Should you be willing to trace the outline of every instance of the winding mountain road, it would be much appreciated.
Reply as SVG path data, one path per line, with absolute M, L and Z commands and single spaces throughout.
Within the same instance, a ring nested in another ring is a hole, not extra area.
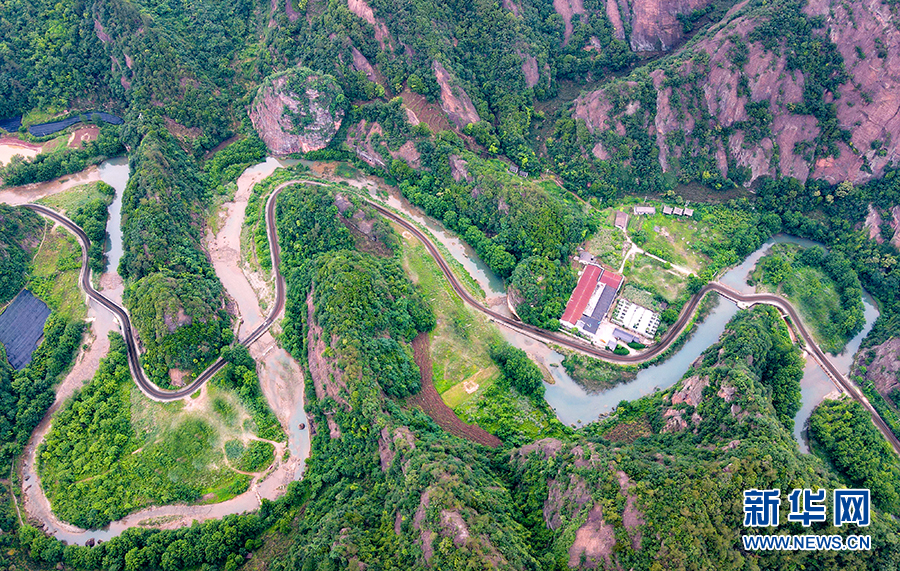
M 680 335 L 690 322 L 699 304 L 707 293 L 715 292 L 735 301 L 752 305 L 761 303 L 775 306 L 792 319 L 793 325 L 803 338 L 810 353 L 832 379 L 869 411 L 876 426 L 884 435 L 896 453 L 900 454 L 900 441 L 857 386 L 844 376 L 818 346 L 804 326 L 797 312 L 789 302 L 774 294 L 742 294 L 716 282 L 708 283 L 686 303 L 676 321 L 654 347 L 640 354 L 620 356 L 576 338 L 535 327 L 501 314 L 483 305 L 465 290 L 432 240 L 415 225 L 393 211 L 367 199 L 367 204 L 384 217 L 396 223 L 421 241 L 435 261 L 453 289 L 463 302 L 501 324 L 526 333 L 542 341 L 559 345 L 608 362 L 623 364 L 639 364 L 650 360 L 664 353 Z M 147 378 L 140 364 L 137 344 L 127 312 L 92 287 L 88 262 L 89 240 L 83 230 L 66 217 L 47 207 L 35 204 L 27 204 L 23 206 L 58 222 L 75 235 L 82 247 L 81 288 L 92 298 L 112 312 L 122 326 L 127 346 L 130 369 L 137 385 L 144 394 L 156 401 L 172 401 L 186 398 L 225 366 L 225 361 L 219 358 L 187 386 L 177 390 L 161 389 Z M 280 252 L 275 221 L 276 198 L 285 188 L 299 184 L 324 184 L 318 181 L 302 180 L 291 180 L 276 187 L 266 202 L 265 217 L 273 270 L 275 274 L 275 303 L 267 318 L 239 344 L 249 346 L 269 329 L 284 309 L 285 301 L 285 282 L 280 270 Z
M 886 438 L 896 453 L 900 456 L 900 441 L 857 386 L 843 375 L 819 347 L 803 324 L 795 308 L 782 297 L 772 294 L 741 294 L 717 282 L 711 282 L 705 286 L 686 303 L 678 318 L 662 338 L 659 343 L 649 350 L 636 355 L 620 356 L 575 338 L 541 329 L 510 318 L 482 305 L 468 293 L 454 275 L 436 247 L 427 236 L 414 225 L 387 208 L 372 202 L 367 202 L 381 214 L 396 223 L 412 234 L 423 243 L 437 263 L 456 294 L 468 305 L 487 315 L 492 319 L 507 326 L 527 333 L 544 341 L 573 349 L 608 362 L 633 364 L 645 362 L 665 352 L 680 335 L 690 321 L 703 297 L 710 292 L 715 292 L 735 301 L 751 305 L 760 304 L 773 305 L 791 318 L 793 326 L 805 341 L 807 350 L 837 385 L 857 401 L 871 414 L 873 422 Z
M 80 243 L 82 251 L 82 262 L 80 278 L 80 285 L 87 295 L 112 312 L 122 329 L 127 348 L 129 367 L 136 384 L 142 392 L 150 399 L 161 402 L 180 400 L 192 394 L 224 367 L 226 362 L 220 357 L 189 384 L 177 390 L 161 389 L 147 377 L 141 365 L 137 341 L 127 311 L 96 290 L 91 283 L 88 256 L 90 242 L 86 234 L 80 227 L 67 217 L 46 206 L 30 203 L 22 206 L 59 223 L 74 235 Z M 274 304 L 272 310 L 264 321 L 244 339 L 238 342 L 245 346 L 249 346 L 266 332 L 276 320 L 284 308 L 285 300 L 285 280 L 278 270 L 280 263 L 280 252 L 274 220 L 274 213 L 277 196 L 286 185 L 282 185 L 275 190 L 267 201 L 265 214 L 273 268 L 276 276 Z

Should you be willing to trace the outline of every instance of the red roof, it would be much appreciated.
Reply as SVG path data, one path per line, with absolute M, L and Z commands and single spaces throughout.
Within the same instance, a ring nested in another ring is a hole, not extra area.
M 602 272 L 601 268 L 593 265 L 587 265 L 585 270 L 580 279 L 567 304 L 562 320 L 571 324 L 575 324 L 582 315 L 595 289 L 599 278 Z
M 622 276 L 609 271 L 605 271 L 599 281 L 603 284 L 612 288 L 617 291 L 623 279 Z

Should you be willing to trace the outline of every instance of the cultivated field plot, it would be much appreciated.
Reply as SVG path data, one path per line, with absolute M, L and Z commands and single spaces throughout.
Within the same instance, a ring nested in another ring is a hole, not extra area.
M 670 303 L 675 301 L 687 284 L 686 278 L 679 275 L 670 270 L 665 269 L 662 263 L 645 255 L 639 254 L 626 263 L 624 273 L 626 280 L 630 281 L 639 288 L 659 295 Z
M 5 347 L 8 361 L 17 370 L 24 369 L 31 361 L 32 352 L 36 349 L 43 335 L 44 325 L 51 312 L 50 308 L 27 290 L 22 291 L 0 316 L 0 341 Z
M 604 226 L 600 226 L 597 230 L 588 240 L 585 244 L 585 250 L 596 257 L 599 261 L 615 269 L 619 268 L 622 262 L 625 251 L 625 240 L 624 236 L 620 230 L 612 227 Z
M 710 259 L 701 252 L 700 243 L 722 241 L 722 235 L 704 221 L 700 221 L 658 213 L 652 216 L 631 216 L 629 224 L 630 234 L 635 243 L 648 252 L 664 259 L 673 264 L 685 267 L 698 275 L 708 264 Z

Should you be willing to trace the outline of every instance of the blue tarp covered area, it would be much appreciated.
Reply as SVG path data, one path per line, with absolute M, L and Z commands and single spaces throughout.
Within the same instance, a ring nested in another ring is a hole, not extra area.
M 28 126 L 28 132 L 32 135 L 38 137 L 46 136 L 60 131 L 79 122 L 91 120 L 95 117 L 109 124 L 120 125 L 125 121 L 119 117 L 105 112 L 95 111 L 87 111 L 77 116 L 68 119 L 36 125 Z
M 4 345 L 9 363 L 17 370 L 23 369 L 31 362 L 32 354 L 37 347 L 43 335 L 44 325 L 51 312 L 50 308 L 42 301 L 34 296 L 28 290 L 22 290 L 0 316 L 0 342 Z
M 12 118 L 0 119 L 0 128 L 8 132 L 16 132 L 21 127 L 22 121 L 21 123 L 22 117 L 21 116 Z

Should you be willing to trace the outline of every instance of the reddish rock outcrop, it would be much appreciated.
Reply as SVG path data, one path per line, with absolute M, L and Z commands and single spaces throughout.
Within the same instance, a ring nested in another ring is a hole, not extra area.
M 295 68 L 268 78 L 259 89 L 250 110 L 251 121 L 270 151 L 277 156 L 300 152 L 307 152 L 324 148 L 336 134 L 341 125 L 345 112 L 345 96 L 333 77 L 303 68 Z
M 630 39 L 631 48 L 637 52 L 669 51 L 678 45 L 684 38 L 682 25 L 676 17 L 680 14 L 689 14 L 695 10 L 702 8 L 710 4 L 712 0 L 631 0 L 627 2 L 629 19 L 632 27 Z M 607 14 L 610 10 L 609 2 L 606 3 Z M 615 21 L 611 15 L 610 19 L 615 28 Z
M 348 8 L 352 13 L 361 18 L 374 27 L 375 31 L 375 38 L 379 43 L 382 50 L 388 49 L 392 49 L 391 38 L 390 34 L 384 22 L 377 20 L 372 9 L 365 0 L 348 0 Z
M 567 45 L 574 31 L 572 20 L 575 14 L 584 15 L 585 11 L 582 0 L 553 0 L 553 5 L 555 10 L 563 19 L 565 27 L 563 45 Z
M 615 81 L 599 90 L 582 95 L 573 105 L 573 117 L 585 120 L 591 132 L 618 131 L 621 117 L 630 113 L 630 104 L 637 104 L 648 87 L 656 93 L 656 115 L 647 112 L 645 122 L 648 134 L 655 140 L 662 171 L 673 170 L 703 153 L 712 163 L 709 168 L 727 178 L 730 165 L 748 169 L 750 181 L 762 176 L 789 176 L 804 181 L 812 176 L 833 183 L 847 180 L 858 184 L 882 175 L 885 167 L 900 161 L 900 129 L 900 34 L 893 22 L 890 8 L 877 0 L 859 0 L 842 4 L 832 0 L 814 0 L 804 9 L 808 15 L 823 18 L 825 32 L 843 57 L 849 80 L 839 87 L 837 97 L 827 93 L 825 103 L 834 102 L 839 127 L 851 133 L 850 143 L 837 142 L 838 156 L 828 156 L 815 146 L 821 129 L 815 116 L 796 113 L 802 109 L 805 78 L 801 71 L 788 68 L 786 49 L 770 50 L 751 40 L 751 33 L 767 16 L 740 3 L 728 12 L 728 25 L 694 43 L 688 53 L 674 55 L 670 63 L 657 67 L 644 81 Z M 631 4 L 632 48 L 649 49 L 653 38 L 660 38 L 660 46 L 676 40 L 674 35 L 667 36 L 666 17 L 704 5 L 700 2 L 661 6 L 665 0 Z M 738 65 L 733 60 L 738 44 L 747 46 L 745 59 Z M 596 144 L 592 152 L 597 158 L 606 159 L 612 150 Z M 706 120 L 705 141 L 694 137 L 696 126 Z M 643 25 L 651 13 L 660 17 L 649 33 Z M 613 14 L 620 5 L 607 3 L 606 11 Z M 768 105 L 761 113 L 758 105 Z
M 603 518 L 603 506 L 596 503 L 589 513 L 587 520 L 576 532 L 575 539 L 568 552 L 569 556 L 569 567 L 580 567 L 581 559 L 585 559 L 585 566 L 593 568 L 597 567 L 606 568 L 613 565 L 612 561 L 613 549 L 616 543 L 615 530 L 613 526 L 605 522 Z
M 524 62 L 522 66 L 522 70 L 527 87 L 532 88 L 537 85 L 540 77 L 537 62 L 535 57 L 527 54 L 519 54 L 524 58 Z
M 453 124 L 460 129 L 468 124 L 478 122 L 480 118 L 469 96 L 439 61 L 433 61 L 433 67 L 434 73 L 441 90 L 441 107 Z

